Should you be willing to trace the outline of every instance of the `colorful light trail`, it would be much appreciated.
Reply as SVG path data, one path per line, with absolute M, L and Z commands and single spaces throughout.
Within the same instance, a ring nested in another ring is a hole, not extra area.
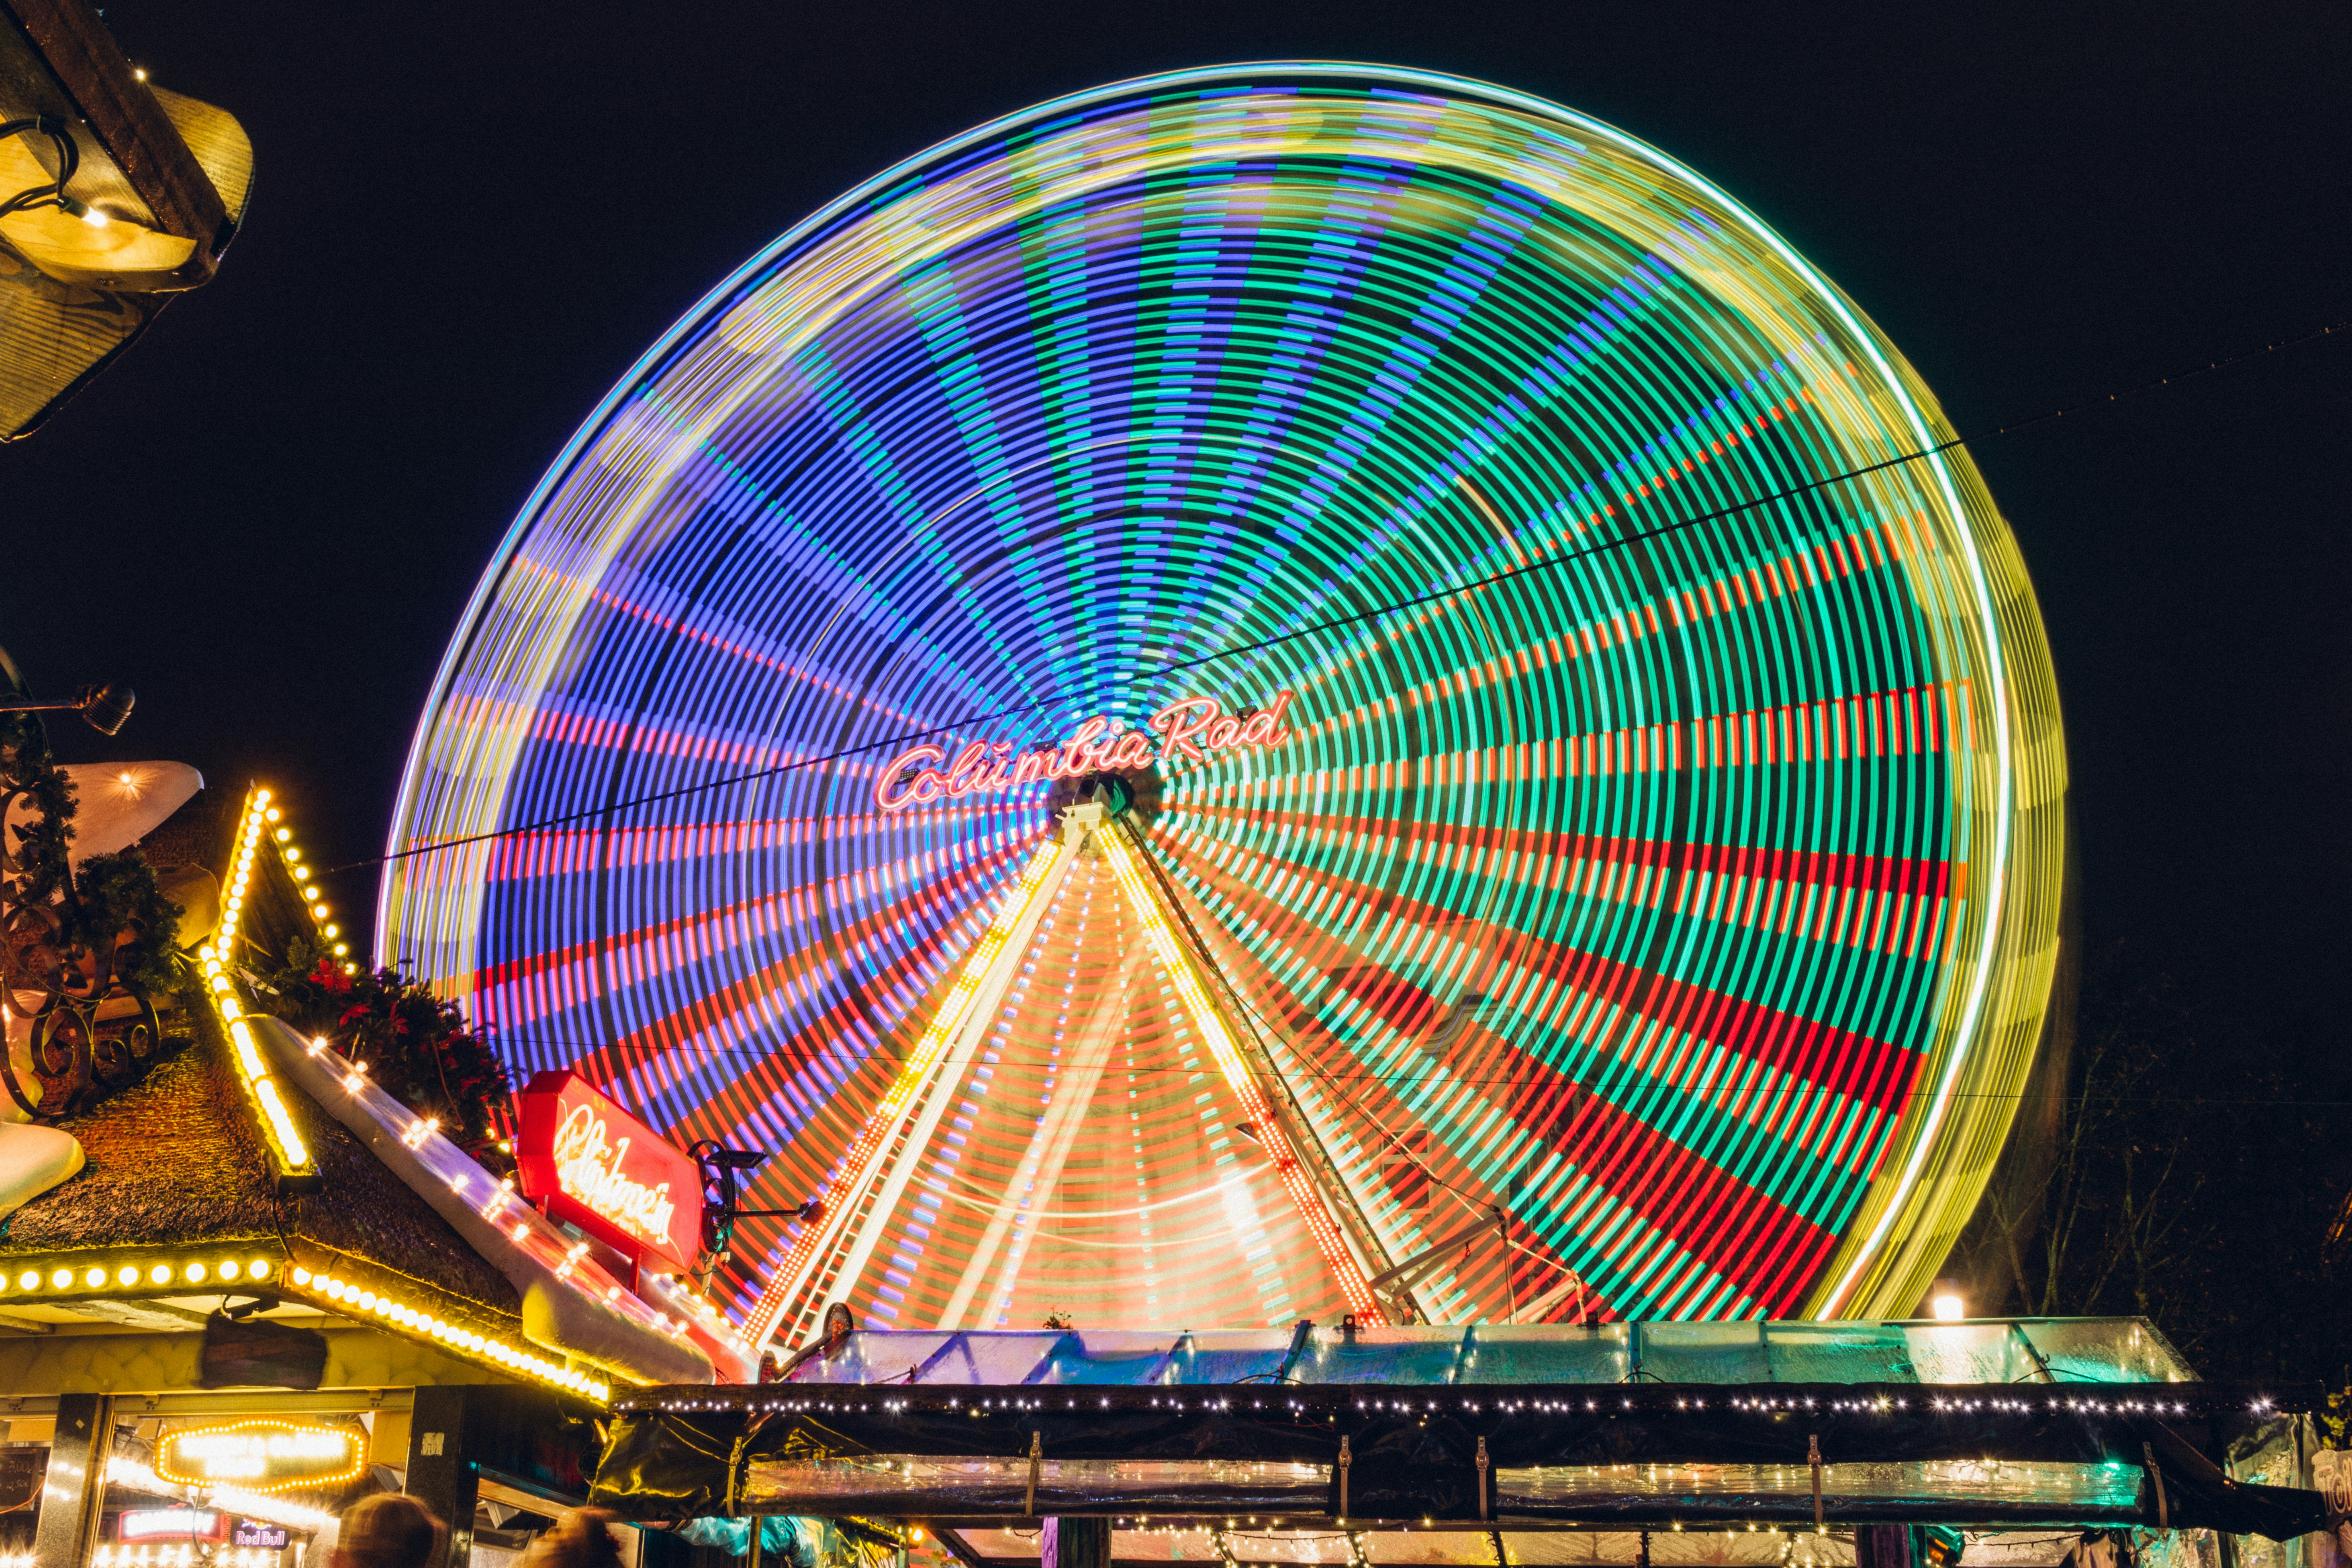
M 1189 696 L 1286 701 L 1280 742 L 1135 763 L 1133 826 L 1384 1252 L 1402 1259 L 1501 1205 L 1517 1247 L 1475 1246 L 1415 1289 L 1437 1316 L 1501 1318 L 1510 1300 L 1652 1318 L 1907 1312 L 1918 1300 L 1998 1152 L 2039 1036 L 2056 947 L 2065 753 L 2046 645 L 2015 543 L 1963 453 L 1879 466 L 1949 437 L 1932 396 L 1860 310 L 1736 201 L 1661 153 L 1573 111 L 1487 85 L 1388 68 L 1273 64 L 1177 73 L 1084 93 L 984 127 L 886 173 L 790 231 L 688 312 L 593 414 L 537 489 L 478 589 L 420 723 L 391 839 L 394 851 L 512 830 L 398 862 L 383 892 L 379 957 L 413 961 L 494 1025 L 519 1071 L 572 1065 L 672 1136 L 772 1149 L 753 1206 L 837 1192 L 849 1208 L 797 1233 L 747 1219 L 729 1284 L 743 1310 L 819 1248 L 860 1317 L 890 1327 L 1030 1325 L 1051 1310 L 1093 1323 L 1193 1328 L 1338 1315 L 1355 1300 L 1254 1110 L 1108 856 L 1068 864 L 1006 945 L 1003 1005 L 940 1041 L 976 949 L 1028 884 L 1072 780 L 1016 770 L 1101 717 L 1113 742 Z M 1507 571 L 1477 591 L 1369 613 Z

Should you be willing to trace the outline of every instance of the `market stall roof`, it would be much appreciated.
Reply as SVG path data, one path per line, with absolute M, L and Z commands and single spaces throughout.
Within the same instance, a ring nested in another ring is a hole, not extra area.
M 124 57 L 97 10 L 82 0 L 0 0 L 0 121 L 36 123 L 31 132 L 0 139 L 0 197 L 37 197 L 0 220 L 0 442 L 28 434 L 137 336 L 173 296 L 207 282 L 243 217 L 252 174 L 252 149 L 239 122 L 220 109 L 153 85 Z
M 2152 1326 L 2138 1319 L 1889 1322 L 1683 1322 L 1220 1331 L 858 1332 L 782 1386 L 646 1390 L 620 1398 L 594 1500 L 642 1518 L 772 1513 L 919 1520 L 951 1531 L 1004 1531 L 1042 1517 L 1097 1516 L 1167 1529 L 1229 1516 L 1501 1529 L 1744 1527 L 1780 1530 L 1902 1520 L 1991 1527 L 2198 1525 L 2281 1534 L 2318 1527 L 2316 1494 L 2229 1482 L 2214 1462 L 2228 1439 L 2277 1417 L 2294 1394 L 2200 1384 Z
M 520 1300 L 511 1285 L 352 1136 L 304 1098 L 287 1106 L 318 1162 L 316 1192 L 281 1192 L 274 1183 L 265 1143 L 240 1096 L 219 1020 L 201 1010 L 180 1020 L 191 1034 L 172 1043 L 149 1076 L 58 1124 L 82 1143 L 89 1163 L 80 1175 L 30 1201 L 10 1216 L 0 1248 L 0 1310 L 25 1321 L 60 1323 L 94 1320 L 154 1329 L 197 1328 L 226 1297 L 280 1292 L 292 1268 L 344 1274 L 435 1295 L 446 1315 L 511 1335 L 520 1321 Z
M 1102 1331 L 856 1332 L 835 1356 L 813 1358 L 795 1371 L 796 1383 L 1160 1386 L 1244 1383 L 1432 1384 L 1761 1384 L 1782 1383 L 1965 1384 L 2189 1382 L 2194 1373 L 2151 1323 L 2137 1318 L 1882 1321 L 1614 1322 L 1582 1328 L 1568 1325 L 1272 1329 L 1185 1332 Z
M 194 869 L 221 898 L 220 923 L 200 952 L 213 1004 L 170 1015 L 163 1044 L 146 1077 L 100 1097 L 57 1123 L 88 1158 L 79 1173 L 21 1204 L 0 1228 L 0 1326 L 35 1333 L 92 1321 L 163 1333 L 211 1326 L 231 1298 L 268 1300 L 253 1316 L 328 1315 L 403 1337 L 454 1360 L 455 1381 L 511 1377 L 602 1403 L 612 1382 L 709 1382 L 718 1361 L 734 1376 L 749 1373 L 749 1352 L 707 1304 L 665 1279 L 623 1282 L 437 1130 L 320 1040 L 306 1040 L 279 1019 L 245 1009 L 254 979 L 222 954 L 240 926 L 262 931 L 278 952 L 297 934 L 332 933 L 270 792 L 254 788 L 235 804 L 200 795 L 141 840 L 162 880 Z

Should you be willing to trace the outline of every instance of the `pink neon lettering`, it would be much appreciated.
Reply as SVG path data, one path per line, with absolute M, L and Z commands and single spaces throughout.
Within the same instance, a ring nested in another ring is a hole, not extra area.
M 959 754 L 948 772 L 946 788 L 950 797 L 960 797 L 983 785 L 985 782 L 984 768 L 989 757 L 990 748 L 985 742 L 970 742 Z
M 901 776 L 908 768 L 925 759 L 936 762 L 944 760 L 945 752 L 935 746 L 920 745 L 911 749 L 887 764 L 878 777 L 875 791 L 875 801 L 882 810 L 893 812 L 904 809 L 913 800 L 915 788 L 922 774 L 903 781 Z M 898 787 L 902 782 L 908 786 L 903 791 Z
M 1289 740 L 1290 732 L 1282 725 L 1283 716 L 1295 693 L 1291 689 L 1284 689 L 1278 692 L 1273 704 L 1267 709 L 1250 717 L 1240 734 L 1240 742 L 1248 745 L 1277 744 Z
M 1161 760 L 1180 756 L 1201 761 L 1204 755 L 1192 739 L 1206 731 L 1219 716 L 1220 705 L 1215 698 L 1196 697 L 1183 700 L 1161 710 L 1148 721 L 1152 729 L 1164 731 L 1161 746 Z M 1197 722 L 1187 724 L 1177 716 L 1189 710 L 1197 710 L 1200 715 Z
M 891 761 L 877 775 L 873 799 L 885 813 L 982 793 L 994 793 L 1110 769 L 1137 770 L 1155 762 L 1154 736 L 1142 729 L 1113 732 L 1113 719 L 1097 715 L 1081 723 L 1066 743 L 1014 755 L 1010 742 L 971 742 L 957 752 L 950 764 L 946 751 L 931 744 L 916 745 Z M 1148 730 L 1158 732 L 1157 761 L 1204 761 L 1210 752 L 1283 743 L 1292 738 L 1284 720 L 1296 691 L 1284 688 L 1267 708 L 1247 714 L 1226 714 L 1218 698 L 1192 696 L 1165 706 L 1147 721 Z

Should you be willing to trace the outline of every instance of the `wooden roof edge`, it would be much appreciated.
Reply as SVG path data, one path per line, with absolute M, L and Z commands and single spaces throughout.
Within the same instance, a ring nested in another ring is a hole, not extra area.
M 181 288 L 207 282 L 236 228 L 220 194 L 156 97 L 138 77 L 96 11 L 82 0 L 0 0 L 0 11 L 11 16 L 73 100 L 93 137 L 120 169 L 163 232 L 194 242 L 194 250 L 181 274 Z

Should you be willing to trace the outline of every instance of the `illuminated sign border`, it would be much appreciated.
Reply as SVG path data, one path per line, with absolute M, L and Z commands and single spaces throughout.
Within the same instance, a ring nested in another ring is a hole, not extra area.
M 575 1071 L 557 1068 L 541 1071 L 517 1097 L 521 1135 L 517 1141 L 518 1185 L 528 1200 L 543 1203 L 550 1216 L 569 1222 L 643 1263 L 654 1258 L 682 1272 L 693 1267 L 699 1254 L 702 1195 L 700 1167 L 656 1131 L 633 1116 Z M 632 1147 L 670 1167 L 667 1181 L 654 1184 L 621 1178 L 665 1205 L 658 1239 L 630 1228 L 607 1209 L 594 1206 L 566 1176 L 566 1168 L 584 1162 L 597 1167 L 610 1182 Z M 593 1147 L 567 1152 L 562 1145 L 569 1127 L 585 1110 L 597 1123 Z M 591 1102 L 565 1104 L 566 1094 L 591 1096 Z
M 370 1457 L 370 1435 L 362 1425 L 320 1425 L 267 1418 L 187 1428 L 167 1434 L 157 1444 L 154 1471 L 162 1479 L 178 1485 L 211 1489 L 226 1487 L 262 1494 L 298 1489 L 316 1489 L 357 1479 L 367 1468 Z M 231 1477 L 191 1474 L 177 1464 L 180 1446 L 191 1438 L 257 1429 L 292 1433 L 320 1433 L 343 1436 L 351 1445 L 352 1461 L 347 1469 L 301 1474 L 283 1479 Z

